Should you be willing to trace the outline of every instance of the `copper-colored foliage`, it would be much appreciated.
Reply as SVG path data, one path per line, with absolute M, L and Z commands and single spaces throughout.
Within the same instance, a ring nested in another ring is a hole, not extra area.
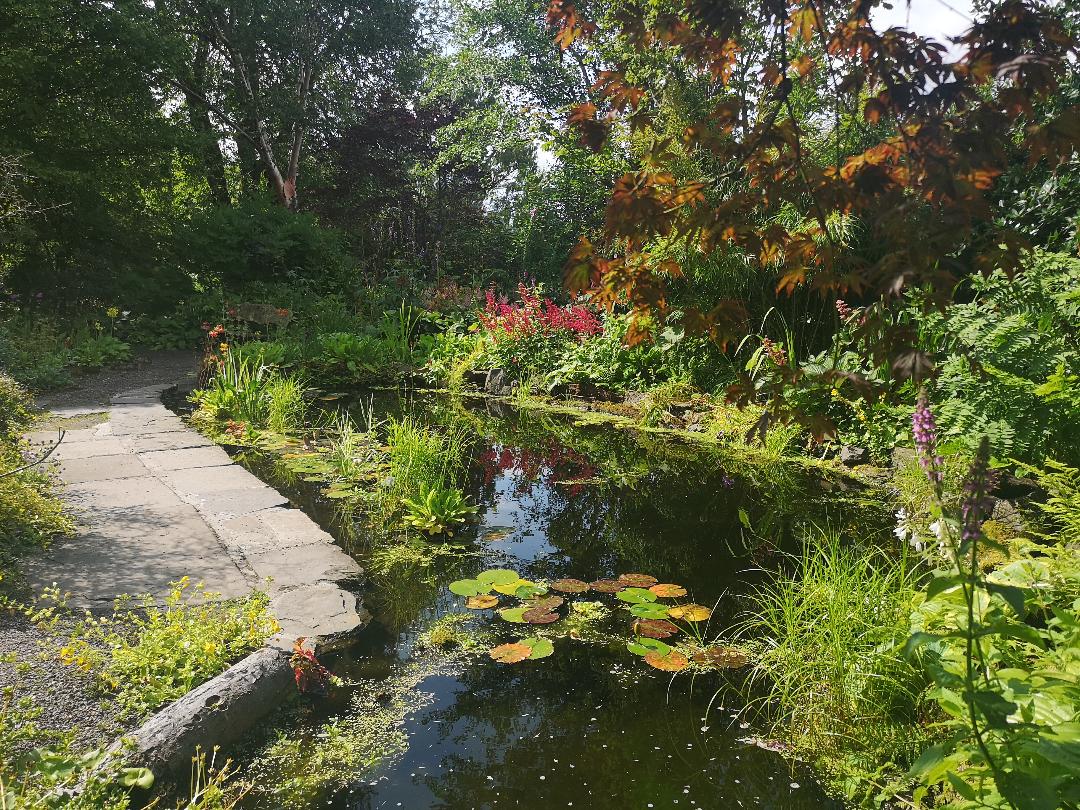
M 530 610 L 535 609 L 539 609 L 547 611 L 552 611 L 566 603 L 563 598 L 555 596 L 548 596 L 535 598 L 527 602 L 527 605 Z
M 616 593 L 627 587 L 627 583 L 609 579 L 602 579 L 590 583 L 589 587 L 593 590 L 602 593 Z
M 698 663 L 718 668 L 737 668 L 746 665 L 750 657 L 742 650 L 737 647 L 729 646 L 713 646 L 694 654 L 693 660 Z
M 651 619 L 638 619 L 632 625 L 633 631 L 636 635 L 656 639 L 661 639 L 670 637 L 678 632 L 678 628 L 673 624 L 665 620 Z
M 559 614 L 550 611 L 545 608 L 541 607 L 528 610 L 523 614 L 524 620 L 530 624 L 547 624 L 555 622 L 560 618 Z
M 581 580 L 570 578 L 564 578 L 551 583 L 548 588 L 559 592 L 571 594 L 577 594 L 586 592 L 589 588 L 589 584 Z
M 664 655 L 654 652 L 650 652 L 643 658 L 647 663 L 655 668 L 665 671 L 676 672 L 683 670 L 689 665 L 689 661 L 686 656 L 674 650 Z
M 532 651 L 530 647 L 520 643 L 509 643 L 497 646 L 489 651 L 489 656 L 494 660 L 503 663 L 518 663 L 525 660 L 531 655 Z
M 642 588 L 648 588 L 658 582 L 657 578 L 652 576 L 638 573 L 620 574 L 617 580 L 628 586 Z
M 466 599 L 465 606 L 470 609 L 477 610 L 489 609 L 497 605 L 499 601 L 498 598 L 490 594 L 482 594 L 484 595 L 471 596 Z
M 687 595 L 686 589 L 679 585 L 668 583 L 652 585 L 649 590 L 658 597 L 665 598 L 673 598 L 682 597 Z

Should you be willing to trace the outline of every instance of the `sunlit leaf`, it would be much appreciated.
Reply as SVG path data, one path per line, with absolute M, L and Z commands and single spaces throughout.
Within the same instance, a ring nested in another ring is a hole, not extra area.
M 528 608 L 526 607 L 518 607 L 514 608 L 505 608 L 498 611 L 501 618 L 509 622 L 522 624 L 525 623 L 524 615 Z
M 662 655 L 667 655 L 674 650 L 670 645 L 656 639 L 645 637 L 639 637 L 627 643 L 627 649 L 632 653 L 643 657 L 651 653 Z
M 512 596 L 516 594 L 517 588 L 525 586 L 536 586 L 536 583 L 519 578 L 509 582 L 493 585 L 492 588 L 499 593 Z
M 696 604 L 690 604 L 669 608 L 666 614 L 672 618 L 693 622 L 705 621 L 711 617 L 711 610 L 704 606 Z
M 668 616 L 668 606 L 656 603 L 641 603 L 633 605 L 630 609 L 630 613 L 636 617 L 646 619 L 666 619 Z
M 530 648 L 531 652 L 529 656 L 529 660 L 534 660 L 547 657 L 553 654 L 554 648 L 553 643 L 547 639 L 536 637 L 530 637 L 520 641 L 521 644 Z
M 749 661 L 749 657 L 746 652 L 737 647 L 729 646 L 713 646 L 694 654 L 693 660 L 698 663 L 717 668 L 737 668 L 746 665 Z
M 481 595 L 471 596 L 466 599 L 465 606 L 470 609 L 477 610 L 489 609 L 497 605 L 499 601 L 496 596 L 489 594 L 483 594 Z
M 491 589 L 490 585 L 479 581 L 475 579 L 463 579 L 452 582 L 448 587 L 450 591 L 455 594 L 462 596 L 474 596 L 489 593 Z
M 674 650 L 664 655 L 657 652 L 651 652 L 646 655 L 644 659 L 646 663 L 653 667 L 664 671 L 677 672 L 682 670 L 689 666 L 689 661 L 686 656 Z
M 681 586 L 676 584 L 665 583 L 651 586 L 649 589 L 655 596 L 663 598 L 673 598 L 682 597 L 687 595 L 686 589 Z
M 548 592 L 545 586 L 534 583 L 528 583 L 526 584 L 519 584 L 514 591 L 513 595 L 521 599 L 530 599 L 537 596 L 542 596 Z
M 656 601 L 657 596 L 649 590 L 638 587 L 629 587 L 617 593 L 616 598 L 622 601 L 634 604 L 638 604 Z
M 508 643 L 497 646 L 489 651 L 489 655 L 492 659 L 501 663 L 518 663 L 529 658 L 532 653 L 532 649 L 527 645 L 520 643 Z
M 504 585 L 520 581 L 520 577 L 517 572 L 507 569 L 492 569 L 481 572 L 476 578 L 479 582 L 495 585 Z

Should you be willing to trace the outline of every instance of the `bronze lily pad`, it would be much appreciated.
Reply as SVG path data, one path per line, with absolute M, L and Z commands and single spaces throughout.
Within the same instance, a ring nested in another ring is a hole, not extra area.
M 531 655 L 532 651 L 530 647 L 520 643 L 508 643 L 497 646 L 489 651 L 489 656 L 496 661 L 509 664 L 518 663 L 527 659 Z
M 648 588 L 658 582 L 657 578 L 652 576 L 639 573 L 631 573 L 627 574 L 621 574 L 617 580 L 628 586 L 643 588 Z
M 551 583 L 549 587 L 553 590 L 564 593 L 573 594 L 585 593 L 589 588 L 589 584 L 581 580 L 570 578 L 564 578 Z
M 673 607 L 668 610 L 668 614 L 671 618 L 684 620 L 692 622 L 697 622 L 704 621 L 710 618 L 711 614 L 711 610 L 704 606 L 696 604 L 687 604 Z
M 678 651 L 673 650 L 665 655 L 655 652 L 651 652 L 644 657 L 645 662 L 660 670 L 671 672 L 677 672 L 682 670 L 689 666 L 689 661 L 687 657 Z
M 687 590 L 680 585 L 668 583 L 652 585 L 649 589 L 656 597 L 667 598 L 673 598 L 682 597 L 687 595 Z
M 544 608 L 534 608 L 524 612 L 522 617 L 528 624 L 549 624 L 555 622 L 560 618 L 559 614 L 550 611 Z
M 471 596 L 466 599 L 465 604 L 466 608 L 474 610 L 480 610 L 492 608 L 499 603 L 498 597 L 490 594 L 484 594 L 482 595 Z
M 745 651 L 733 646 L 711 646 L 693 655 L 694 662 L 718 668 L 737 668 L 746 665 L 749 661 L 749 657 Z
M 541 597 L 535 598 L 527 602 L 528 609 L 543 609 L 548 611 L 552 611 L 561 606 L 566 602 L 563 598 L 555 596 Z
M 649 638 L 658 639 L 667 638 L 678 633 L 678 627 L 670 622 L 665 620 L 649 619 L 638 619 L 633 624 L 633 632 L 637 635 Z
M 589 586 L 592 590 L 602 593 L 616 593 L 627 587 L 627 583 L 609 579 L 602 579 L 590 583 Z

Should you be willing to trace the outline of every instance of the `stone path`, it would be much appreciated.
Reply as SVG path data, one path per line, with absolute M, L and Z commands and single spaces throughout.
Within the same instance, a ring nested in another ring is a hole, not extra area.
M 230 459 L 226 452 L 189 427 L 161 403 L 161 393 L 170 385 L 152 385 L 113 396 L 101 425 L 69 431 L 54 454 L 56 472 L 64 485 L 62 496 L 79 516 L 79 535 L 27 560 L 24 568 L 29 584 L 36 590 L 54 583 L 71 594 L 70 604 L 99 612 L 108 610 L 118 594 L 149 594 L 159 599 L 169 592 L 170 583 L 185 575 L 227 598 L 246 595 L 256 588 L 266 589 L 271 597 L 271 610 L 284 628 L 277 642 L 289 646 L 299 636 L 334 638 L 361 627 L 367 618 L 353 591 L 363 573 L 357 563 L 300 510 L 289 508 L 287 499 Z M 55 430 L 31 433 L 32 452 L 57 440 Z

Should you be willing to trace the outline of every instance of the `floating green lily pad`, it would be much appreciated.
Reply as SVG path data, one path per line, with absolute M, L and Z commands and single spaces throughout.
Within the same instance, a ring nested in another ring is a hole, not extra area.
M 638 587 L 629 587 L 616 593 L 616 598 L 622 601 L 634 604 L 651 603 L 657 601 L 657 596 L 647 589 Z
M 452 582 L 448 587 L 450 591 L 457 595 L 468 597 L 489 593 L 491 590 L 491 585 L 480 581 L 476 579 L 463 579 Z
M 668 615 L 668 610 L 666 606 L 655 602 L 644 602 L 632 605 L 630 609 L 630 613 L 638 618 L 649 619 L 666 619 Z
M 518 588 L 525 586 L 537 586 L 537 583 L 518 578 L 516 578 L 510 582 L 495 584 L 492 586 L 495 591 L 505 595 L 513 596 Z
M 479 582 L 495 585 L 506 585 L 510 583 L 517 582 L 520 578 L 517 572 L 507 569 L 492 569 L 481 572 L 476 578 Z
M 518 607 L 514 608 L 505 608 L 498 611 L 500 617 L 509 622 L 522 624 L 527 623 L 523 616 L 528 609 L 527 607 Z
M 530 648 L 532 651 L 528 658 L 534 660 L 547 657 L 553 654 L 554 648 L 553 643 L 547 639 L 535 637 L 522 639 L 519 643 Z
M 669 645 L 660 640 L 643 637 L 639 637 L 627 643 L 627 648 L 629 652 L 643 657 L 651 653 L 656 653 L 663 656 L 669 654 L 673 648 Z
M 530 599 L 538 596 L 542 596 L 548 593 L 548 589 L 544 586 L 532 583 L 519 585 L 515 590 L 513 595 L 521 599 Z

